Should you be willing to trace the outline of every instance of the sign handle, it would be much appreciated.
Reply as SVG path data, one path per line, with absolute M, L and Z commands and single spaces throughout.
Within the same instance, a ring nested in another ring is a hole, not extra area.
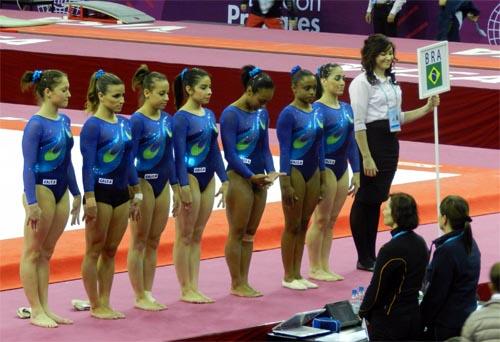
M 436 105 L 433 110 L 434 126 L 434 132 L 435 154 L 435 164 L 436 180 L 435 185 L 437 213 L 437 219 L 439 223 L 440 208 L 439 208 L 441 196 L 440 191 L 440 166 L 439 141 L 438 118 L 438 108 Z M 441 235 L 441 231 L 438 225 L 438 236 Z

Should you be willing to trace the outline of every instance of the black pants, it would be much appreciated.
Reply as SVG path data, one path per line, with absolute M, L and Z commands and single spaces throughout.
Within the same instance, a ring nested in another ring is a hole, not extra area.
M 461 329 L 444 327 L 445 326 L 434 325 L 436 326 L 430 326 L 424 334 L 424 340 L 429 341 L 444 341 L 452 337 L 460 336 L 461 334 Z
M 415 341 L 419 339 L 420 335 L 420 318 L 418 314 L 414 315 L 405 315 L 401 317 L 394 317 L 394 315 L 387 317 L 373 317 L 368 326 L 368 332 L 370 341 Z
M 378 169 L 378 174 L 374 177 L 368 177 L 361 171 L 360 178 L 360 187 L 356 195 L 350 214 L 350 225 L 358 256 L 358 261 L 365 266 L 370 266 L 375 262 L 376 256 L 375 247 L 381 204 L 387 200 L 391 184 L 397 168 L 399 153 L 399 144 L 396 133 L 390 133 L 388 120 L 380 120 L 367 124 L 366 132 L 368 145 L 372 156 Z M 360 159 L 362 163 L 362 157 Z
M 375 249 L 381 202 L 377 203 L 364 203 L 357 195 L 350 210 L 350 225 L 358 256 L 358 261 L 365 266 L 370 266 L 374 264 L 376 257 L 376 253 Z
M 393 3 L 388 4 L 376 4 L 373 8 L 372 12 L 373 16 L 372 21 L 373 19 L 374 33 L 380 33 L 385 35 L 389 37 L 397 37 L 397 28 L 398 14 L 393 23 L 388 23 L 387 18 L 392 8 Z

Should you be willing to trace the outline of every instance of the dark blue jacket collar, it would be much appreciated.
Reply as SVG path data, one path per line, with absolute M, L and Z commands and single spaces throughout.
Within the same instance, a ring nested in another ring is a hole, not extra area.
M 443 243 L 449 239 L 459 235 L 463 233 L 463 230 L 454 230 L 456 231 L 452 231 L 434 240 L 433 243 L 436 247 L 438 247 L 443 244 Z
M 399 233 L 406 231 L 406 230 L 400 227 L 398 227 L 390 231 L 392 237 L 393 237 Z

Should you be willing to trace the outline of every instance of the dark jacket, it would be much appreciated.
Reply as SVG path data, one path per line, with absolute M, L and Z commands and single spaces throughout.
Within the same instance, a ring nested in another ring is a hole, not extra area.
M 436 248 L 432 261 L 427 270 L 425 294 L 421 306 L 422 321 L 425 327 L 442 327 L 453 330 L 460 330 L 468 316 L 477 308 L 476 294 L 480 271 L 480 252 L 474 239 L 471 251 L 468 255 L 463 239 L 463 230 L 449 232 L 432 242 Z
M 418 296 L 429 259 L 428 249 L 424 239 L 413 231 L 406 231 L 398 228 L 391 231 L 392 239 L 381 248 L 377 257 L 373 276 L 367 290 L 359 312 L 360 317 L 364 317 L 378 330 L 382 329 L 391 336 L 385 334 L 379 335 L 380 339 L 391 339 L 396 340 L 413 339 L 417 337 L 407 335 L 420 328 L 415 326 L 419 324 L 418 320 L 419 316 Z M 401 320 L 405 320 L 409 326 L 401 330 L 398 336 L 394 335 L 395 331 L 390 329 L 391 326 L 402 326 Z
M 250 9 L 250 13 L 261 17 L 272 18 L 277 18 L 281 17 L 283 9 L 287 11 L 289 17 L 295 17 L 297 12 L 296 5 L 294 0 L 285 0 L 285 9 L 282 0 L 263 0 L 266 4 L 266 8 L 270 7 L 264 11 L 261 9 L 261 5 L 259 0 L 253 0 Z M 241 5 L 249 5 L 249 0 L 241 0 Z

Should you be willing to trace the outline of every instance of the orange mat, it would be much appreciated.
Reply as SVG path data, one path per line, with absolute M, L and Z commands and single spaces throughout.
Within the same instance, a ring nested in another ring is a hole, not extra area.
M 349 48 L 338 46 L 322 46 L 307 44 L 274 42 L 243 39 L 232 39 L 217 37 L 190 36 L 177 34 L 173 35 L 160 34 L 153 32 L 137 32 L 113 30 L 114 31 L 90 27 L 76 27 L 57 25 L 46 25 L 46 26 L 11 28 L 4 28 L 0 31 L 71 37 L 113 40 L 142 43 L 146 42 L 150 43 L 183 46 L 210 48 L 286 54 L 337 58 L 360 59 L 360 48 Z M 468 56 L 449 55 L 450 66 L 483 69 L 500 70 L 500 63 L 490 58 L 483 58 L 475 56 L 473 60 Z M 399 62 L 404 63 L 417 64 L 417 57 L 414 51 L 410 53 L 399 51 L 397 55 Z
M 460 176 L 443 179 L 441 181 L 442 196 L 455 193 L 466 194 L 471 207 L 471 216 L 500 212 L 500 195 L 497 188 L 490 185 L 498 184 L 500 175 L 497 170 L 443 166 L 441 172 L 459 173 Z M 64 233 L 57 245 L 51 264 L 51 282 L 56 282 L 80 278 L 80 267 L 84 251 L 84 229 Z M 0 291 L 20 287 L 19 272 L 19 263 L 22 246 L 22 238 L 0 240 Z M 281 203 L 272 203 L 267 206 L 255 239 L 255 250 L 262 250 L 280 247 L 280 238 L 284 222 Z M 202 247 L 202 259 L 210 258 L 223 256 L 228 228 L 224 210 L 213 212 L 203 236 Z M 391 191 L 404 191 L 414 195 L 419 205 L 421 224 L 436 222 L 436 209 L 433 180 L 394 186 Z M 162 237 L 159 248 L 158 265 L 172 264 L 172 250 L 174 238 L 174 221 L 170 218 L 165 232 Z M 348 217 L 352 199 L 348 198 L 340 215 L 334 230 L 334 238 L 350 236 Z M 118 249 L 116 257 L 116 272 L 126 271 L 126 264 L 129 236 L 128 231 Z

